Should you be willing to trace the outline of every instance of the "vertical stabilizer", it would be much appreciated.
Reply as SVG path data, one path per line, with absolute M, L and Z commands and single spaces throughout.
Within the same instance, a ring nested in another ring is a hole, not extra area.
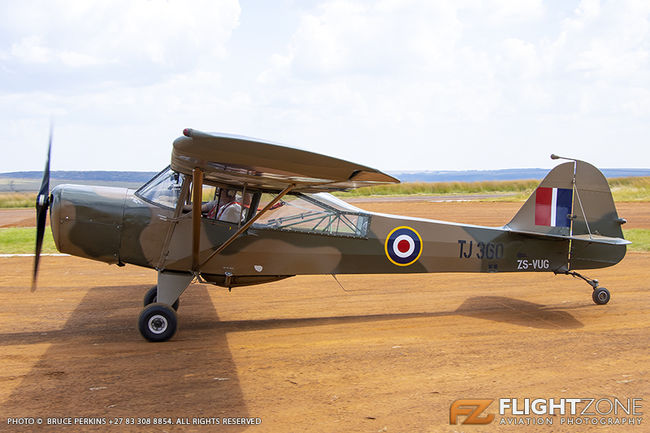
M 576 160 L 558 165 L 547 175 L 511 221 L 504 227 L 516 232 L 544 235 L 571 236 L 568 254 L 568 269 L 583 269 L 610 266 L 624 258 L 626 248 L 621 226 L 626 220 L 619 218 L 607 180 L 597 168 L 585 162 Z
M 515 231 L 560 235 L 596 235 L 622 239 L 621 220 L 617 213 L 609 186 L 605 177 L 595 166 L 582 161 L 573 161 L 561 164 L 550 171 L 512 220 L 505 226 Z

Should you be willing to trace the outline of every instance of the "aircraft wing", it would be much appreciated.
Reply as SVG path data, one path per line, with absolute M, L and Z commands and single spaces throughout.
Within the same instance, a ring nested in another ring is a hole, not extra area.
M 250 138 L 220 133 L 207 133 L 191 129 L 184 129 L 183 136 L 174 140 L 171 165 L 174 170 L 190 175 L 195 167 L 202 168 L 206 180 L 234 186 L 242 186 L 246 184 L 248 188 L 276 191 L 281 190 L 294 183 L 293 191 L 310 192 L 328 192 L 389 183 L 399 183 L 398 179 L 372 168 L 324 155 Z

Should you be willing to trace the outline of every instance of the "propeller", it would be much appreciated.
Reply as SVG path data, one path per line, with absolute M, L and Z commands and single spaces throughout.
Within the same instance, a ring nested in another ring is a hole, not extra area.
M 34 264 L 31 290 L 33 293 L 36 289 L 36 285 L 39 262 L 42 249 L 43 242 L 47 217 L 47 213 L 50 203 L 50 193 L 49 189 L 50 179 L 50 158 L 53 132 L 51 126 L 50 128 L 47 157 L 40 189 L 36 199 L 36 208 L 37 226 L 35 252 Z

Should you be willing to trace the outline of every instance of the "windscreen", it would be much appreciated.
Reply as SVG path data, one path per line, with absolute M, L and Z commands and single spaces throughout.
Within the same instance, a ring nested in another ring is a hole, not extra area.
M 136 195 L 152 203 L 169 208 L 175 208 L 179 199 L 183 179 L 184 175 L 174 171 L 171 168 L 167 167 L 136 192 Z

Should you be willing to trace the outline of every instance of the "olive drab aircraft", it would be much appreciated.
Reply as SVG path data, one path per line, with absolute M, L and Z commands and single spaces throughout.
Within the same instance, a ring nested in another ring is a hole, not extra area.
M 551 272 L 581 278 L 591 285 L 595 304 L 607 304 L 611 294 L 596 281 L 575 271 L 607 267 L 622 261 L 627 249 L 621 226 L 626 221 L 618 216 L 606 178 L 598 169 L 584 161 L 569 159 L 552 169 L 510 222 L 501 227 L 489 227 L 367 212 L 337 198 L 329 193 L 366 186 L 400 182 L 391 176 L 365 166 L 327 156 L 246 137 L 187 129 L 174 141 L 170 165 L 137 190 L 62 184 L 49 191 L 51 135 L 42 186 L 37 197 L 37 236 L 32 288 L 34 291 L 48 208 L 55 245 L 60 252 L 122 266 L 127 263 L 157 270 L 157 284 L 146 293 L 137 327 L 148 341 L 167 341 L 176 332 L 179 298 L 193 281 L 230 288 L 265 283 L 303 274 L 371 274 L 463 272 Z

